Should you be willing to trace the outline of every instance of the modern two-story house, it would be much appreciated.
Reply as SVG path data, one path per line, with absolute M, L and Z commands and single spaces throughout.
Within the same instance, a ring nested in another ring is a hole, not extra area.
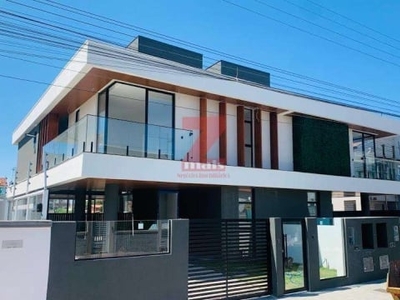
M 11 142 L 19 147 L 16 174 L 8 193 L 8 220 L 30 220 L 77 221 L 53 226 L 50 265 L 51 280 L 48 286 L 48 299 L 59 299 L 62 289 L 66 298 L 73 289 L 79 296 L 97 292 L 96 299 L 106 299 L 117 290 L 127 297 L 131 295 L 129 278 L 135 273 L 137 291 L 142 289 L 146 293 L 143 299 L 165 299 L 157 290 L 141 284 L 141 269 L 147 269 L 149 285 L 156 274 L 165 283 L 160 291 L 171 292 L 173 299 L 220 299 L 282 293 L 307 287 L 313 289 L 357 282 L 384 275 L 389 256 L 395 257 L 395 248 L 398 243 L 398 219 L 332 220 L 335 205 L 359 210 L 358 216 L 377 215 L 376 210 L 397 210 L 400 187 L 399 149 L 400 119 L 382 113 L 280 90 L 270 86 L 270 74 L 222 60 L 204 69 L 202 54 L 139 36 L 125 48 L 93 41 L 85 42 L 14 131 Z M 81 263 L 81 259 L 103 258 L 149 254 L 149 249 L 163 257 Z M 182 220 L 176 220 L 171 232 L 166 223 L 153 220 L 190 219 L 189 239 Z M 179 259 L 180 280 L 164 280 Z M 116 285 L 104 268 L 117 272 L 121 277 Z M 181 292 L 178 298 L 170 288 L 178 283 Z M 149 244 L 149 235 L 156 247 L 140 248 Z M 352 271 L 346 264 L 346 258 L 351 259 Z M 89 274 L 97 280 L 85 281 Z M 336 277 L 328 284 L 325 277 Z M 104 283 L 99 291 L 97 281 Z M 331 225 L 317 230 L 318 225 Z M 134 247 L 127 242 L 134 238 Z
M 370 195 L 378 194 L 397 195 L 399 191 L 398 147 L 391 137 L 400 134 L 400 120 L 380 113 L 343 105 L 275 89 L 270 87 L 270 74 L 221 60 L 204 70 L 201 54 L 139 36 L 126 48 L 89 41 L 82 46 L 15 130 L 11 141 L 18 146 L 17 172 L 11 196 L 10 219 L 54 218 L 62 214 L 65 219 L 84 220 L 101 213 L 106 220 L 116 220 L 121 213 L 132 213 L 138 218 L 239 218 L 332 216 L 331 191 L 359 192 L 364 200 L 363 210 L 368 214 L 369 208 L 367 204 Z

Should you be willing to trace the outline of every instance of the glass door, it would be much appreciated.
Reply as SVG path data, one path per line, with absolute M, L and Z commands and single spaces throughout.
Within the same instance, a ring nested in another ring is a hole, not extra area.
M 173 108 L 174 106 L 173 95 L 161 92 L 152 91 L 148 91 L 147 99 L 147 140 L 146 149 L 147 157 L 163 159 L 174 159 L 173 155 L 174 153 L 174 131 Z
M 363 135 L 364 139 L 364 147 L 365 165 L 365 169 L 366 177 L 369 178 L 376 178 L 375 155 L 375 138 L 373 135 L 364 133 Z
M 283 245 L 284 276 L 285 288 L 285 292 L 291 292 L 306 289 L 306 266 L 304 253 L 303 232 L 303 220 L 283 220 L 282 223 Z
M 364 178 L 376 178 L 375 161 L 375 139 L 373 135 L 354 131 L 353 134 L 353 156 L 354 176 Z
M 353 158 L 354 176 L 363 178 L 365 177 L 364 162 L 363 138 L 363 133 L 353 131 Z

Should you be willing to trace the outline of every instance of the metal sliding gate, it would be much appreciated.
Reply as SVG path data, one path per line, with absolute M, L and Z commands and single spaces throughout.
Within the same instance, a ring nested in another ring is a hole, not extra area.
M 270 236 L 268 220 L 190 220 L 189 227 L 189 260 L 188 299 L 192 300 L 213 299 L 240 299 L 270 294 Z

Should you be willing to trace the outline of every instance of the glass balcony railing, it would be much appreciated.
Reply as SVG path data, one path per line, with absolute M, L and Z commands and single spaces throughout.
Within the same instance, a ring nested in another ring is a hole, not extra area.
M 88 259 L 93 259 L 117 257 L 147 255 L 162 254 L 166 254 L 170 253 L 170 228 L 171 224 L 169 220 L 160 220 L 144 221 L 131 220 L 127 221 L 87 221 L 77 222 L 75 250 L 75 260 Z
M 354 176 L 359 178 L 363 178 L 378 179 L 387 180 L 400 181 L 400 161 L 381 158 L 368 158 L 363 160 L 356 160 L 353 162 Z
M 190 130 L 179 129 L 161 126 L 139 123 L 95 116 L 87 115 L 75 124 L 44 146 L 44 150 L 49 169 L 81 153 L 87 152 L 151 158 L 173 160 L 187 160 L 191 155 L 193 144 L 193 132 Z

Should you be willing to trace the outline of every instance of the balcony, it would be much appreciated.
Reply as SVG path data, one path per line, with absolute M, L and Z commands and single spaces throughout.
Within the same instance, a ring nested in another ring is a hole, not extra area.
M 193 132 L 189 130 L 180 129 L 127 121 L 90 115 L 87 115 L 50 142 L 44 146 L 44 151 L 48 165 L 47 168 L 52 168 L 84 152 L 129 156 L 182 161 L 191 157 L 191 153 L 193 146 Z
M 387 180 L 396 181 L 400 181 L 400 161 L 387 159 L 383 158 L 365 157 L 366 158 L 355 159 L 353 162 L 354 176 L 360 178 L 365 178 Z

